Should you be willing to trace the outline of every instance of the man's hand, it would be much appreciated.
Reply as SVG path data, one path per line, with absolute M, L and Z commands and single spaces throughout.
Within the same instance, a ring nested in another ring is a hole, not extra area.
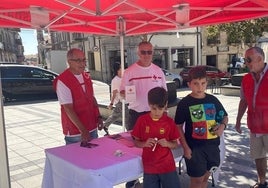
M 241 123 L 240 122 L 236 122 L 235 128 L 237 132 L 241 134 L 242 132 L 241 127 Z
M 81 132 L 81 142 L 86 143 L 90 141 L 91 140 L 90 136 L 89 131 L 85 130 Z
M 100 116 L 99 115 L 97 124 L 98 130 L 102 130 L 104 126 L 103 123 L 102 117 Z

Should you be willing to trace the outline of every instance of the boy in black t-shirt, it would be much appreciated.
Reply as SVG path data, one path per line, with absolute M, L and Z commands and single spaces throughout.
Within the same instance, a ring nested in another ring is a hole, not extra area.
M 190 177 L 190 188 L 206 188 L 208 184 L 208 179 L 211 173 L 211 169 L 219 166 L 220 160 L 220 150 L 219 152 L 220 136 L 222 135 L 228 121 L 227 113 L 218 99 L 212 95 L 205 93 L 207 85 L 207 78 L 205 69 L 199 66 L 192 68 L 189 72 L 188 85 L 192 92 L 181 100 L 178 105 L 175 116 L 175 121 L 181 134 L 181 138 L 180 141 L 184 151 L 184 155 L 187 168 L 187 172 Z

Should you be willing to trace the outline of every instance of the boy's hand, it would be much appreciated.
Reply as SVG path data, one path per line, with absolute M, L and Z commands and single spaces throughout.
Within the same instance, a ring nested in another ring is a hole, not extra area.
M 146 142 L 145 143 L 144 147 L 153 147 L 157 144 L 157 140 L 154 138 L 148 138 Z
M 189 148 L 184 148 L 184 157 L 188 159 L 191 159 L 192 155 L 192 150 L 188 147 Z
M 159 144 L 163 147 L 169 147 L 169 141 L 168 141 L 164 138 L 159 140 L 158 139 L 158 144 Z
M 220 124 L 216 126 L 213 128 L 214 135 L 215 133 L 217 136 L 221 136 L 223 134 L 225 127 L 225 125 L 224 124 Z

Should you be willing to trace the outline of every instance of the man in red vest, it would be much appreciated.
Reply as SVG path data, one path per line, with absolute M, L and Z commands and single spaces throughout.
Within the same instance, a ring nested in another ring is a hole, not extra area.
M 268 86 L 268 67 L 266 63 L 264 63 L 265 56 L 263 50 L 258 47 L 252 47 L 246 51 L 245 56 L 245 61 L 246 65 L 251 72 L 244 76 L 242 81 L 241 88 L 241 93 L 240 100 L 235 128 L 238 133 L 241 133 L 241 120 L 247 108 L 247 125 L 250 131 L 250 153 L 251 157 L 255 160 L 258 178 L 258 182 L 251 188 L 264 188 L 268 187 L 266 182 L 267 160 L 266 156 L 268 151 Z
M 62 126 L 66 144 L 72 144 L 70 143 L 80 142 L 85 143 L 94 138 L 98 138 L 98 127 L 100 130 L 103 128 L 103 124 L 101 116 L 99 111 L 97 102 L 94 96 L 93 88 L 91 79 L 89 74 L 85 72 L 86 62 L 84 52 L 79 49 L 74 48 L 69 50 L 67 54 L 67 60 L 69 67 L 62 73 L 58 76 L 54 83 L 56 90 L 59 102 L 61 106 L 61 118 Z

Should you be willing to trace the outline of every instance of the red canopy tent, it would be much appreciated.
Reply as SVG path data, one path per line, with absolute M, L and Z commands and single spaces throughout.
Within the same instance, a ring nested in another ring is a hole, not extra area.
M 109 35 L 114 36 L 122 34 L 126 36 L 170 30 L 214 24 L 230 22 L 262 17 L 268 16 L 268 0 L 217 0 L 213 1 L 209 0 L 167 0 L 163 1 L 143 0 L 45 0 L 27 0 L 23 1 L 15 0 L 1 0 L 0 9 L 0 26 L 5 27 L 45 29 L 58 31 L 82 32 L 103 35 Z
M 172 30 L 178 30 L 184 28 L 201 26 L 213 24 L 238 21 L 268 16 L 268 0 L 170 0 L 159 1 L 151 0 L 1 0 L 0 7 L 0 27 L 19 28 L 30 28 L 57 31 L 81 32 L 101 35 L 120 36 L 121 55 L 123 58 L 123 36 L 137 35 Z M 1 121 L 0 134 L 0 149 L 2 153 L 0 157 L 0 163 L 1 167 L 0 174 L 0 187 L 10 187 L 9 183 L 7 151 L 5 135 L 5 131 L 3 111 L 3 105 L 1 101 L 0 117 Z

